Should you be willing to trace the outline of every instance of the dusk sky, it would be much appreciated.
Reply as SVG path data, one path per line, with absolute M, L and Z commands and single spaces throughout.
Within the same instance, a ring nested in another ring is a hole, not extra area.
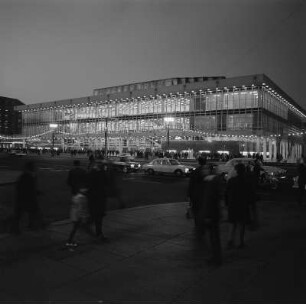
M 306 51 L 306 1 L 302 0 L 35 0 L 0 0 L 0 95 L 19 99 L 27 104 L 87 96 L 92 95 L 93 89 L 98 88 L 165 78 L 196 76 L 215 76 L 220 75 L 228 77 L 265 73 L 289 95 L 306 109 L 305 87 L 306 77 L 305 55 Z

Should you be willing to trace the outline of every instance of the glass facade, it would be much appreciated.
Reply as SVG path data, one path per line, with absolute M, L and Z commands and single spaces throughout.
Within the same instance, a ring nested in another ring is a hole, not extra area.
M 274 136 L 281 136 L 286 139 L 291 132 L 299 132 L 303 130 L 305 115 L 276 92 L 263 83 L 254 85 L 250 79 L 248 86 L 244 85 L 246 78 L 242 77 L 240 85 L 233 85 L 230 79 L 179 78 L 154 81 L 95 90 L 93 96 L 66 101 L 61 101 L 29 107 L 21 107 L 22 117 L 22 134 L 26 137 L 41 135 L 46 138 L 51 137 L 50 123 L 58 123 L 57 133 L 65 137 L 79 138 L 91 148 L 101 148 L 107 131 L 109 139 L 109 145 L 115 147 L 121 144 L 128 144 L 136 146 L 150 146 L 152 137 L 165 138 L 167 129 L 171 129 L 171 140 L 181 139 L 191 139 L 208 136 L 254 136 L 258 138 Z M 174 118 L 170 123 L 166 122 L 165 117 Z M 220 80 L 224 82 L 222 88 L 217 86 Z M 257 145 L 254 139 L 253 146 Z
M 184 130 L 196 130 L 206 132 L 215 132 L 248 131 L 252 133 L 261 131 L 268 133 L 283 133 L 288 119 L 288 107 L 276 98 L 264 90 L 254 89 L 250 90 L 242 90 L 211 92 L 199 94 L 188 93 L 169 96 L 157 96 L 153 98 L 142 98 L 120 101 L 99 102 L 77 105 L 34 109 L 29 111 L 24 111 L 22 116 L 23 136 L 32 136 L 48 131 L 50 123 L 55 122 L 59 124 L 59 130 L 74 135 L 86 134 L 91 135 L 98 135 L 103 133 L 106 129 L 110 132 L 136 132 L 164 130 L 165 126 L 164 117 L 170 116 L 174 118 L 171 129 Z M 294 119 L 297 125 L 299 117 L 295 115 Z

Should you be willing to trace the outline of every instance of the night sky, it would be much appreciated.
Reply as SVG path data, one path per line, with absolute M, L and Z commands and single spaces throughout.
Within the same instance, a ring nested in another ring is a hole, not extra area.
M 304 92 L 306 77 L 305 55 L 306 51 L 306 1 L 300 0 L 42 0 L 0 0 L 0 95 L 19 99 L 28 104 L 92 95 L 93 89 L 97 88 L 172 77 L 205 76 L 224 76 L 229 77 L 265 73 L 289 95 L 306 109 L 306 100 Z

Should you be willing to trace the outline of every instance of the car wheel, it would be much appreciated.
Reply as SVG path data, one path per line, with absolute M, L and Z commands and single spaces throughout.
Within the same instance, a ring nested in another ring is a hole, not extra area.
M 174 172 L 176 177 L 177 175 L 179 177 L 183 175 L 183 172 L 181 170 L 177 170 Z
M 148 169 L 147 172 L 149 175 L 154 175 L 154 170 L 152 169 Z

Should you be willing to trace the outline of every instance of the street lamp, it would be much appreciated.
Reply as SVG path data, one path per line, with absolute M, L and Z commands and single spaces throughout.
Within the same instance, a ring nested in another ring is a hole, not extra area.
M 108 117 L 106 117 L 105 122 L 105 158 L 107 158 L 108 142 Z
M 166 125 L 167 129 L 167 148 L 169 151 L 170 143 L 170 137 L 169 135 L 170 123 L 173 123 L 174 122 L 174 118 L 172 117 L 164 117 L 164 121 Z
M 52 152 L 54 149 L 55 133 L 55 131 L 58 127 L 58 124 L 54 123 L 50 123 L 49 126 L 52 131 L 53 129 L 52 136 Z

